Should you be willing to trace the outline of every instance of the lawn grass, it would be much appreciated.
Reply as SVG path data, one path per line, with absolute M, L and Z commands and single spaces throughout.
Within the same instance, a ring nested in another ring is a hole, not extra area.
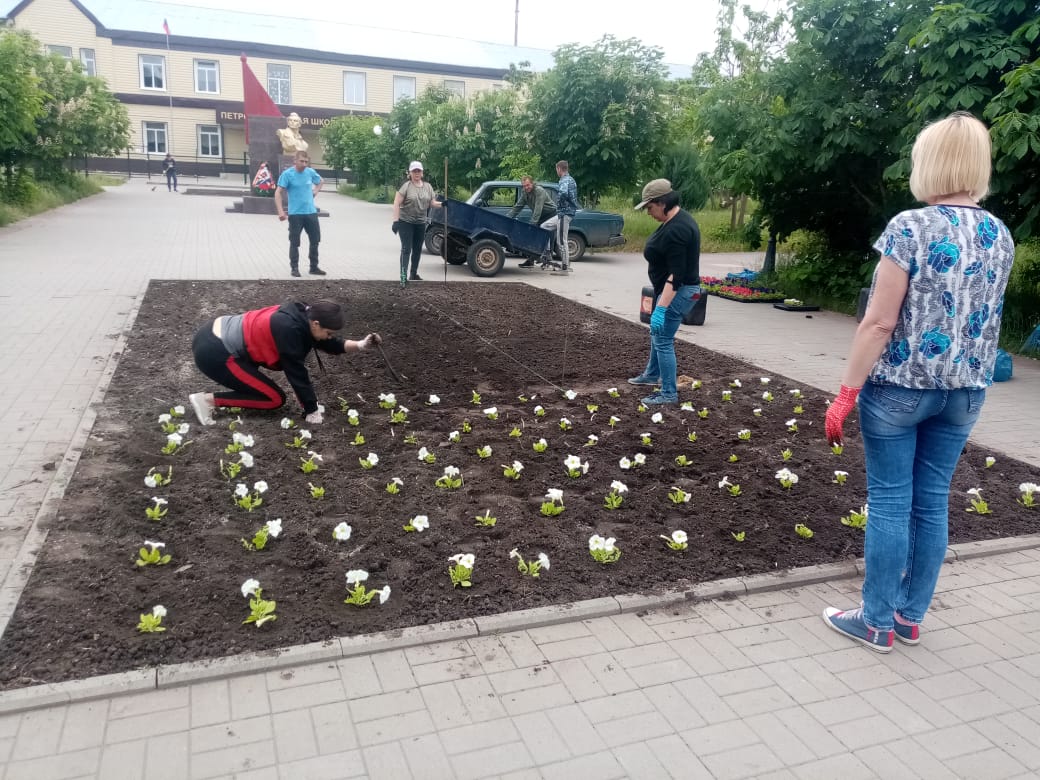
M 31 197 L 24 203 L 13 203 L 0 200 L 0 228 L 34 215 L 71 203 L 88 196 L 100 193 L 105 186 L 116 186 L 124 183 L 125 179 L 117 176 L 97 175 L 86 177 L 76 173 L 70 181 L 60 183 L 34 182 Z

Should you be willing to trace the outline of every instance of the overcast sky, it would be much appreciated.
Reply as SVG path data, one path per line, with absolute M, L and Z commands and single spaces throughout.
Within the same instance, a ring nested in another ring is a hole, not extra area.
M 518 45 L 551 50 L 564 43 L 590 44 L 606 34 L 621 38 L 633 37 L 664 50 L 666 63 L 692 65 L 699 53 L 714 48 L 718 0 L 676 0 L 672 2 L 633 2 L 629 0 L 520 0 Z M 168 3 L 312 18 L 390 29 L 397 29 L 511 45 L 513 41 L 516 0 L 310 0 L 293 3 L 286 0 L 163 0 Z M 774 11 L 787 4 L 782 0 L 745 0 L 752 8 Z M 410 60 L 412 51 L 393 51 L 386 55 Z M 450 40 L 444 39 L 445 55 L 450 58 Z M 416 58 L 428 59 L 428 54 L 415 51 Z

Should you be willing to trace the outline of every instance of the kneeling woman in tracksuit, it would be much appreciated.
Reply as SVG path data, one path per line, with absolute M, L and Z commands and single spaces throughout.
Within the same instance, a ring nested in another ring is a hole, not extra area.
M 381 341 L 378 334 L 370 333 L 358 341 L 343 340 L 333 334 L 344 326 L 343 308 L 331 301 L 319 301 L 311 305 L 296 302 L 216 318 L 200 327 L 193 340 L 194 360 L 202 373 L 231 390 L 217 393 L 193 393 L 188 398 L 202 425 L 214 425 L 213 412 L 215 407 L 235 407 L 270 410 L 280 408 L 286 402 L 286 394 L 272 379 L 260 371 L 261 367 L 284 372 L 303 408 L 307 424 L 322 423 L 322 414 L 304 361 L 313 348 L 333 355 L 365 350 Z

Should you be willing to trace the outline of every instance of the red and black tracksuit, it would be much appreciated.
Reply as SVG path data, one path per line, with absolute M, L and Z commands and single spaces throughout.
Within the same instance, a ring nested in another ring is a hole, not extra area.
M 316 396 L 304 361 L 312 348 L 331 354 L 345 353 L 345 342 L 338 338 L 314 340 L 304 303 L 289 303 L 246 312 L 242 316 L 243 354 L 231 354 L 224 340 L 213 333 L 213 319 L 202 326 L 194 336 L 193 351 L 196 364 L 204 375 L 232 390 L 213 394 L 216 407 L 238 407 L 269 410 L 279 408 L 285 403 L 286 395 L 272 379 L 260 371 L 260 367 L 284 372 L 306 414 L 316 411 L 318 407 Z

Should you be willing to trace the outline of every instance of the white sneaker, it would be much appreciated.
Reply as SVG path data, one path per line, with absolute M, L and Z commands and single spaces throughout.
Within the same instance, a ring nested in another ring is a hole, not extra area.
M 215 407 L 213 403 L 207 399 L 205 393 L 194 393 L 189 395 L 189 401 L 201 425 L 208 426 L 216 424 L 213 415 Z

